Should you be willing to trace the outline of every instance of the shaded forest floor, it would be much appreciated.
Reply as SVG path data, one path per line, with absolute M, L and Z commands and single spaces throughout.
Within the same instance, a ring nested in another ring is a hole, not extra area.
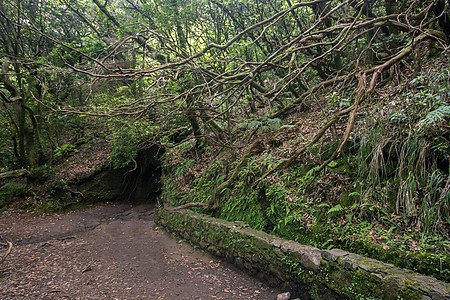
M 257 280 L 227 264 L 204 254 L 184 242 L 173 239 L 162 230 L 154 227 L 153 217 L 154 207 L 150 204 L 135 206 L 126 204 L 104 205 L 62 214 L 36 216 L 28 212 L 12 206 L 0 216 L 0 226 L 3 236 L 13 241 L 15 245 L 12 252 L 0 267 L 0 298 L 5 299 L 143 299 L 275 299 L 280 291 L 269 288 Z

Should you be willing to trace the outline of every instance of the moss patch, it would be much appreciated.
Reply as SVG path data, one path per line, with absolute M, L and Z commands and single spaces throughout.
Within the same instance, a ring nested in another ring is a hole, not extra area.
M 270 283 L 288 287 L 294 291 L 306 291 L 312 299 L 343 299 L 347 297 L 351 299 L 420 299 L 424 296 L 433 296 L 446 297 L 450 296 L 450 284 L 440 282 L 433 278 L 414 273 L 371 259 L 339 250 L 330 252 L 327 259 L 319 249 L 279 238 L 253 229 L 241 222 L 231 222 L 210 217 L 186 210 L 175 211 L 171 213 L 163 209 L 156 212 L 155 222 L 165 227 L 170 231 L 186 238 L 213 254 L 224 257 L 241 268 L 264 279 Z

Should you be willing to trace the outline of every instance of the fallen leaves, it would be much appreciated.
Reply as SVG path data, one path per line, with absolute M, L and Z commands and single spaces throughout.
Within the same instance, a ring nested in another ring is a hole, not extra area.
M 162 230 L 151 230 L 152 221 L 133 219 L 121 223 L 101 214 L 105 222 L 94 229 L 66 236 L 74 236 L 69 241 L 65 239 L 53 239 L 17 246 L 0 271 L 0 299 L 54 299 L 73 298 L 88 299 L 92 298 L 125 299 L 275 299 L 277 291 L 262 289 L 260 282 L 216 259 L 212 259 L 179 240 L 173 240 Z M 50 230 L 65 230 L 80 219 L 79 214 L 87 221 L 92 217 L 92 209 L 85 212 L 74 212 L 58 216 L 59 220 L 48 222 L 53 216 L 41 216 L 37 218 L 22 218 L 15 227 L 10 229 L 13 236 L 35 236 L 42 226 L 55 223 Z M 62 221 L 64 225 L 71 225 L 65 227 L 60 226 Z M 106 205 L 103 209 L 110 209 Z M 51 231 L 51 235 L 58 233 Z

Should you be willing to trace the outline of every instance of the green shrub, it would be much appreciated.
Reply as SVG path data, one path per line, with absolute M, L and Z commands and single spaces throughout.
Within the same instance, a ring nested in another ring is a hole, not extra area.
M 7 210 L 8 205 L 14 201 L 14 198 L 21 197 L 25 197 L 28 193 L 27 186 L 24 184 L 13 182 L 9 182 L 0 187 L 0 212 L 3 212 L 6 208 Z

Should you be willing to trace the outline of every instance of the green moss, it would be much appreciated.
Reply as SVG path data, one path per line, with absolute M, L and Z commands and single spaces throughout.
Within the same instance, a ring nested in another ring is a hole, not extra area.
M 341 265 L 336 262 L 332 262 L 324 260 L 322 260 L 321 264 L 320 273 L 324 283 L 331 288 L 336 291 L 342 294 L 348 294 L 348 290 L 352 287 L 352 278 L 350 272 L 344 269 Z
M 360 269 L 359 268 L 356 272 L 352 272 L 352 284 L 351 295 L 353 296 L 362 295 L 375 298 L 380 300 L 382 296 L 381 294 L 382 290 L 380 289 L 381 283 L 381 279 L 375 276 L 374 276 L 367 272 Z
M 419 299 L 423 296 L 409 277 L 390 271 L 391 267 L 376 261 L 355 256 L 350 256 L 358 261 L 359 268 L 353 271 L 348 270 L 338 261 L 321 260 L 320 270 L 316 272 L 304 268 L 301 263 L 302 255 L 298 253 L 284 252 L 280 249 L 271 245 L 272 239 L 265 234 L 242 226 L 242 224 L 223 221 L 213 221 L 208 217 L 200 216 L 194 213 L 175 212 L 171 214 L 163 210 L 157 210 L 155 217 L 155 222 L 165 224 L 169 230 L 181 234 L 185 231 L 190 232 L 190 237 L 199 235 L 199 239 L 193 238 L 193 242 L 205 241 L 211 246 L 207 249 L 217 255 L 222 255 L 232 261 L 239 256 L 244 267 L 255 273 L 260 270 L 275 278 L 288 282 L 302 285 L 307 284 L 312 299 L 327 299 L 335 292 L 350 299 Z M 383 278 L 376 273 L 386 274 Z M 366 270 L 366 266 L 370 271 Z
M 423 299 L 422 295 L 419 291 L 410 289 L 406 289 L 408 290 L 402 290 L 399 296 L 398 295 L 398 299 L 411 300 L 418 300 Z
M 335 232 L 329 231 L 327 227 L 320 223 L 312 226 L 307 230 L 293 224 L 287 225 L 279 228 L 274 234 L 283 238 L 290 239 L 305 245 L 312 245 L 322 249 L 331 246 L 334 248 L 338 248 L 372 258 L 404 268 L 448 282 L 450 279 L 450 256 L 446 255 L 437 255 L 433 253 L 423 252 L 409 252 L 394 248 L 387 250 L 381 245 L 362 238 L 356 240 L 352 238 L 346 238 Z

